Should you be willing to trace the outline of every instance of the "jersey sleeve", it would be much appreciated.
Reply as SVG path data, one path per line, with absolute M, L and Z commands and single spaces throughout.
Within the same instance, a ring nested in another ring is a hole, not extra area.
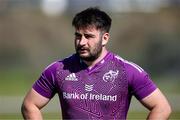
M 55 95 L 56 91 L 56 86 L 55 82 L 57 81 L 55 81 L 56 75 L 55 77 L 56 71 L 56 63 L 52 63 L 54 64 L 49 65 L 42 73 L 38 80 L 34 82 L 36 83 L 33 84 L 33 89 L 41 95 L 45 97 L 50 99 L 51 98 Z
M 130 93 L 135 96 L 138 100 L 142 100 L 144 98 L 149 95 L 157 88 L 155 84 L 151 79 L 147 73 L 148 72 L 145 72 L 142 68 L 137 65 L 133 63 L 127 62 L 129 63 L 126 63 L 128 75 L 128 80 Z

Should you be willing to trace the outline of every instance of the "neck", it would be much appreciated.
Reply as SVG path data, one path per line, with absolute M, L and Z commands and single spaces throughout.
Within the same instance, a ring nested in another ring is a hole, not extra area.
M 102 51 L 100 55 L 96 60 L 92 61 L 88 61 L 82 60 L 87 64 L 88 68 L 92 68 L 95 64 L 99 62 L 105 57 L 108 52 L 107 49 L 103 48 L 105 49 L 102 49 Z

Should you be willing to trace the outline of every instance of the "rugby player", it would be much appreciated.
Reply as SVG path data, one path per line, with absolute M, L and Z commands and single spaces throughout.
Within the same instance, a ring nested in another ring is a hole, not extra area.
M 25 119 L 34 119 L 38 120 L 43 119 L 42 115 L 40 111 L 53 97 L 57 92 L 60 102 L 60 108 L 62 112 L 62 118 L 65 119 L 126 119 L 132 96 L 134 96 L 150 111 L 146 119 L 161 120 L 168 119 L 171 112 L 171 108 L 167 100 L 163 94 L 143 69 L 134 63 L 130 62 L 111 52 L 106 47 L 110 37 L 111 18 L 103 11 L 97 8 L 89 8 L 75 15 L 72 22 L 75 29 L 75 36 L 74 43 L 76 52 L 69 57 L 55 62 L 45 68 L 40 77 L 33 85 L 31 90 L 29 91 L 24 99 L 22 106 L 22 114 Z

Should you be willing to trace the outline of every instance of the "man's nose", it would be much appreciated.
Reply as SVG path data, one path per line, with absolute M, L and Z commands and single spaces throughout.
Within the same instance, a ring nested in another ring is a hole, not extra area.
M 82 46 L 86 44 L 87 43 L 87 39 L 83 36 L 82 36 L 79 42 L 80 45 Z

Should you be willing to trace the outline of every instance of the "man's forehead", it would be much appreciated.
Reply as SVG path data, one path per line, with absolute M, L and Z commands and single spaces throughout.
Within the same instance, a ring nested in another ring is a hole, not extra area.
M 89 26 L 87 27 L 75 28 L 75 31 L 81 33 L 81 32 L 85 33 L 89 33 L 100 32 L 100 30 L 96 29 L 95 25 L 93 28 L 93 26 Z

